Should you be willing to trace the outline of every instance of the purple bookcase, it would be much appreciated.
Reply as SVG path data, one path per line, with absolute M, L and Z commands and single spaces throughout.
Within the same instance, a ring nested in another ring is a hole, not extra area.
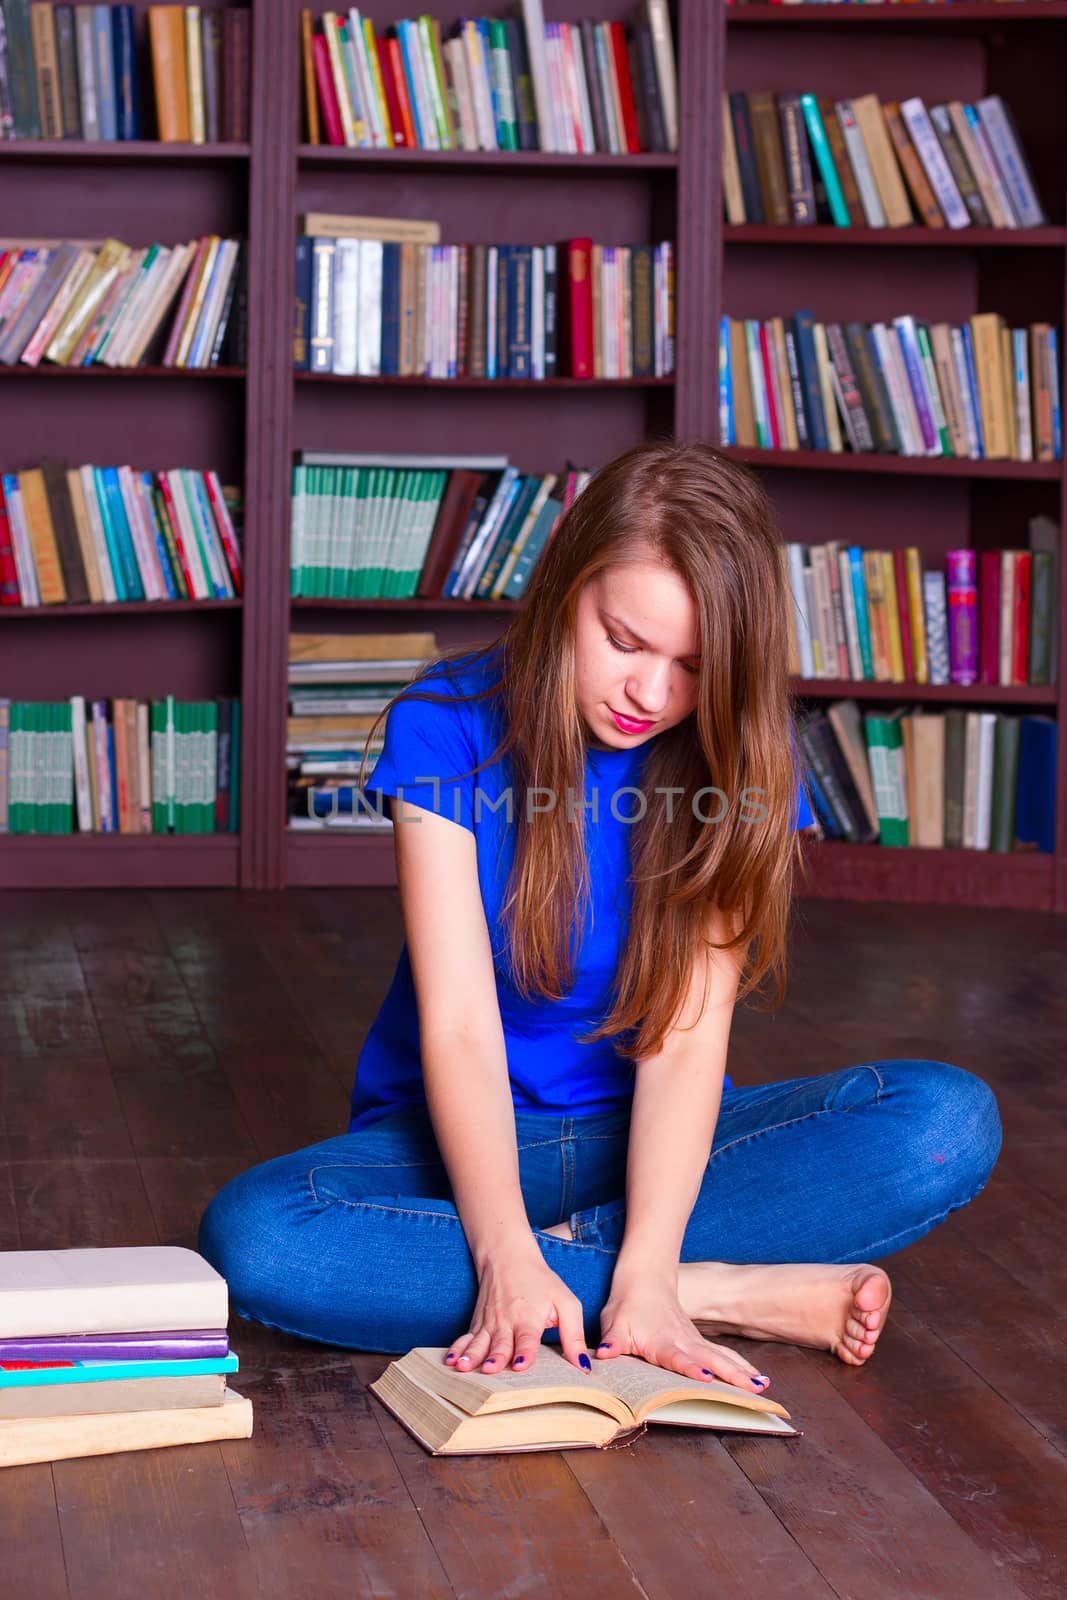
M 721 0 L 678 0 L 673 12 L 682 116 L 679 153 L 630 157 L 356 151 L 301 144 L 299 6 L 290 0 L 254 0 L 250 143 L 239 146 L 8 144 L 0 148 L 6 236 L 119 237 L 136 244 L 221 231 L 250 237 L 248 370 L 79 374 L 1 370 L 0 470 L 31 465 L 50 452 L 78 461 L 210 467 L 246 486 L 245 593 L 241 603 L 0 611 L 0 691 L 13 697 L 241 694 L 244 705 L 240 838 L 0 838 L 0 886 L 223 885 L 269 890 L 292 884 L 364 885 L 393 883 L 391 839 L 287 832 L 285 814 L 286 645 L 289 631 L 433 628 L 442 644 L 493 638 L 511 610 L 505 603 L 289 601 L 288 544 L 291 451 L 302 448 L 502 450 L 530 471 L 601 461 L 649 435 L 717 439 L 718 317 L 784 315 L 803 304 L 820 316 L 872 319 L 901 311 L 957 321 L 980 309 L 1065 327 L 1065 217 L 1067 5 L 1058 0 L 940 5 L 726 7 Z M 677 240 L 677 369 L 673 381 L 487 385 L 294 377 L 290 365 L 295 219 L 310 209 L 438 218 L 445 241 Z M 720 98 L 724 89 L 800 90 L 830 95 L 949 98 L 1003 92 L 1015 114 L 1054 226 L 1021 234 L 733 227 L 722 224 Z M 788 540 L 816 541 L 848 534 L 869 545 L 917 544 L 933 560 L 952 547 L 1021 545 L 1030 514 L 1064 517 L 1062 464 L 933 462 L 736 450 L 764 475 Z M 1061 739 L 1056 857 L 812 844 L 805 893 L 1067 911 L 1067 755 Z M 804 697 L 1010 705 L 1063 717 L 1065 689 L 955 689 L 824 682 L 794 685 Z M 546 0 L 549 19 L 626 18 L 632 0 Z M 413 11 L 403 0 L 377 0 L 369 9 L 377 29 Z M 1061 566 L 1060 620 L 1067 624 L 1067 575 Z M 146 5 L 136 5 L 139 45 L 144 41 Z M 447 26 L 462 13 L 447 5 L 436 13 Z

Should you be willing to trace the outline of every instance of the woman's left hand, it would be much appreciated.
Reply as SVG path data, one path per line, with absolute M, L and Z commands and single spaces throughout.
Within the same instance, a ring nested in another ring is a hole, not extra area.
M 611 1293 L 601 1312 L 600 1344 L 595 1353 L 600 1360 L 609 1360 L 619 1355 L 634 1355 L 665 1369 L 704 1381 L 717 1379 L 751 1393 L 766 1393 L 770 1380 L 732 1350 L 704 1339 L 682 1307 L 677 1294 L 676 1275 L 643 1273 L 624 1282 L 613 1282 Z

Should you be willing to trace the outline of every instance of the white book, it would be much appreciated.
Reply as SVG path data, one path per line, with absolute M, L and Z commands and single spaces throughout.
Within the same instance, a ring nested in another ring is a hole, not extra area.
M 376 240 L 362 240 L 359 261 L 357 370 L 361 375 L 379 376 L 381 367 L 382 296 L 384 244 Z
M 968 459 L 978 459 L 980 452 L 975 413 L 968 375 L 964 342 L 961 328 L 953 326 L 950 330 L 950 340 L 953 363 L 956 374 L 961 403 L 963 424 L 967 442 Z
M 422 45 L 421 31 L 416 20 L 408 25 L 410 30 L 406 34 L 408 46 L 408 57 L 413 75 L 419 123 L 425 147 L 434 150 L 440 149 L 441 145 Z
M 539 149 L 550 153 L 556 148 L 552 135 L 552 122 L 545 45 L 545 24 L 542 0 L 521 0 L 527 43 L 539 136 Z
M 457 37 L 446 41 L 444 47 L 445 58 L 449 68 L 455 92 L 460 148 L 466 150 L 477 150 L 479 146 L 475 101 L 468 69 L 465 38 Z
M 25 517 L 17 476 L 13 473 L 5 475 L 4 488 L 21 602 L 23 606 L 39 606 L 41 602 L 28 528 Z
M 885 213 L 870 162 L 863 136 L 849 100 L 842 100 L 835 103 L 835 110 L 855 179 L 867 225 L 873 228 L 884 228 L 887 224 Z
M 79 694 L 70 698 L 72 721 L 72 746 L 77 824 L 78 832 L 91 833 L 93 829 L 91 793 L 89 778 L 86 709 L 85 698 Z
M 971 219 L 954 179 L 923 101 L 919 96 L 900 102 L 900 111 L 938 203 L 950 228 L 959 229 L 971 226 Z
M 1001 549 L 998 633 L 998 682 L 1000 686 L 1011 686 L 1012 682 L 1014 615 L 1014 596 L 1016 565 L 1016 551 L 1012 549 Z
M 175 246 L 165 271 L 157 281 L 138 314 L 136 330 L 132 332 L 120 357 L 125 365 L 135 366 L 140 363 L 149 344 L 179 296 L 188 270 L 195 256 L 197 244 L 193 241 L 187 244 Z M 202 307 L 190 349 L 196 344 L 199 348 L 198 335 L 203 323 L 204 308 Z M 194 364 L 201 366 L 204 362 L 199 360 Z M 191 358 L 187 364 L 194 365 Z
M 214 592 L 202 556 L 199 542 L 193 528 L 179 469 L 160 471 L 160 479 L 165 481 L 170 493 L 170 503 L 178 523 L 178 529 L 193 585 L 195 599 L 214 598 Z
M 140 819 L 140 832 L 151 833 L 151 805 L 152 801 L 149 742 L 149 708 L 147 702 L 138 701 L 136 707 L 137 750 L 138 754 L 137 762 L 138 770 Z
M 334 287 L 332 363 L 330 371 L 340 375 L 353 375 L 357 373 L 358 353 L 360 268 L 361 239 L 337 239 L 334 261 Z
M 669 151 L 678 150 L 678 132 L 679 126 L 676 66 L 669 11 L 667 0 L 646 0 L 648 19 L 651 30 L 653 53 Z
M 844 445 L 837 410 L 836 398 L 833 386 L 833 371 L 829 356 L 825 325 L 816 321 L 813 325 L 813 334 L 823 407 L 830 451 L 834 453 L 843 453 Z
M 545 246 L 533 246 L 531 261 L 532 297 L 531 336 L 531 375 L 538 380 L 545 378 Z
M 1021 226 L 1031 228 L 1043 226 L 1047 222 L 1009 112 L 1000 95 L 991 95 L 979 100 L 976 107 L 982 126 L 986 131 L 1000 172 Z
M 146 598 L 150 600 L 160 600 L 166 598 L 166 591 L 158 556 L 154 543 L 154 538 L 150 538 L 144 524 L 140 499 L 134 488 L 131 468 L 127 465 L 118 467 L 117 473 L 119 488 L 136 560 Z
M 93 9 L 91 5 L 79 4 L 74 7 L 78 84 L 83 140 L 98 143 L 100 136 L 99 109 L 96 82 L 96 60 Z
M 907 378 L 897 330 L 882 323 L 873 324 L 872 333 L 885 378 L 903 454 L 910 456 L 921 456 L 925 454 L 913 398 Z
M 1011 329 L 1012 348 L 1014 360 L 1014 393 L 1016 417 L 1016 454 L 1018 460 L 1029 461 L 1033 459 L 1033 445 L 1029 366 L 1029 356 L 1027 332 L 1025 328 Z
M 353 63 L 366 131 L 371 145 L 375 148 L 385 148 L 389 142 L 386 138 L 382 113 L 368 57 L 366 40 L 359 9 L 350 7 L 348 12 Z
M 126 365 L 125 351 L 137 326 L 141 308 L 145 305 L 164 274 L 173 251 L 167 247 L 162 247 L 147 268 L 141 263 L 133 278 L 129 292 L 122 304 L 112 325 L 106 348 L 102 351 L 101 364 L 114 368 Z
M 596 152 L 596 143 L 584 57 L 581 41 L 580 28 L 572 24 L 570 32 L 572 51 L 571 61 L 582 134 L 583 150 L 588 153 Z
M 227 1282 L 198 1252 L 178 1246 L 133 1246 L 0 1252 L 0 1339 L 56 1335 L 226 1328 L 228 1318 Z
M 975 828 L 975 849 L 989 851 L 991 843 L 991 821 L 994 766 L 994 748 L 995 732 L 998 714 L 994 711 L 980 711 L 979 718 L 977 793 Z
M 812 639 L 812 632 L 804 576 L 804 557 L 805 547 L 799 543 L 788 543 L 787 548 L 790 582 L 792 593 L 796 631 L 802 678 L 814 679 L 816 675 Z
M 464 58 L 470 89 L 471 103 L 476 133 L 476 147 L 485 150 L 496 150 L 498 146 L 489 86 L 487 65 L 482 47 L 482 41 L 475 22 L 469 19 L 464 22 L 463 35 Z

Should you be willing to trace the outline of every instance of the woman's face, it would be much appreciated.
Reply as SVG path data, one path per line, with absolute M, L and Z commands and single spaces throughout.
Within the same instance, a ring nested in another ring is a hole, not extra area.
M 610 567 L 588 582 L 579 598 L 575 642 L 575 675 L 578 707 L 586 725 L 588 742 L 598 749 L 619 750 L 638 746 L 683 721 L 695 708 L 699 683 L 700 643 L 697 604 L 681 578 L 661 563 L 652 559 Z

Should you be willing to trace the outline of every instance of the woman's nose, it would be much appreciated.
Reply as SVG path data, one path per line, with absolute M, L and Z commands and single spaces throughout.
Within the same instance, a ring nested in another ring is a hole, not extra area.
M 627 693 L 633 706 L 648 718 L 655 718 L 665 710 L 670 697 L 670 665 L 659 667 L 650 667 L 639 676 L 632 676 L 627 685 Z

